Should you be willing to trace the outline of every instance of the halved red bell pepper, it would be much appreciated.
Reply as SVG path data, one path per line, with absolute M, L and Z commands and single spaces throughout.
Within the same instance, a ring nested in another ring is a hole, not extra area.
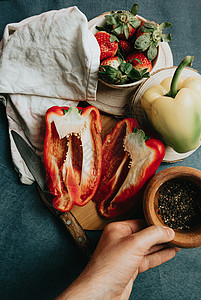
M 131 210 L 133 212 L 135 207 L 138 207 L 145 187 L 148 182 L 155 173 L 165 154 L 165 147 L 161 141 L 156 139 L 150 138 L 148 139 L 145 134 L 139 127 L 138 121 L 132 118 L 127 118 L 117 123 L 113 130 L 105 138 L 103 142 L 103 150 L 102 173 L 99 187 L 93 199 L 98 203 L 98 209 L 100 214 L 108 218 L 113 218 L 124 214 Z
M 50 191 L 55 197 L 53 201 L 55 208 L 61 211 L 69 211 L 74 204 L 82 206 L 92 199 L 96 191 L 100 181 L 102 156 L 102 143 L 100 133 L 102 129 L 102 126 L 100 114 L 97 108 L 91 106 L 84 108 L 75 108 L 52 106 L 46 113 L 45 119 L 46 125 L 46 132 L 44 144 L 44 162 L 46 170 L 47 180 L 47 185 Z

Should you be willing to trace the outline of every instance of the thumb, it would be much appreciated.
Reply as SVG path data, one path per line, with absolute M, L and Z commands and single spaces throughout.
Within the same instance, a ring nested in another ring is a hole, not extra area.
M 134 234 L 134 237 L 135 247 L 142 250 L 142 249 L 146 252 L 153 246 L 157 244 L 166 243 L 170 241 L 174 238 L 175 234 L 174 230 L 170 228 L 161 226 L 151 226 L 138 232 Z

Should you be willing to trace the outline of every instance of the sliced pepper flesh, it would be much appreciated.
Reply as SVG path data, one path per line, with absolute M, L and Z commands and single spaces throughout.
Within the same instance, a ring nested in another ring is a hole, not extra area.
M 165 146 L 161 141 L 152 138 L 148 139 L 143 131 L 139 127 L 138 121 L 132 118 L 127 118 L 117 123 L 113 130 L 105 138 L 103 142 L 103 155 L 101 181 L 93 200 L 98 203 L 98 209 L 101 215 L 107 218 L 112 218 L 117 217 L 131 211 L 133 212 L 139 205 L 145 187 L 149 180 L 155 173 L 165 154 Z
M 74 204 L 81 206 L 85 205 L 89 201 L 90 201 L 95 193 L 99 183 L 101 174 L 102 150 L 102 143 L 100 133 L 102 129 L 102 125 L 99 110 L 92 106 L 84 108 L 75 108 L 52 106 L 47 112 L 45 117 L 46 127 L 46 134 L 44 144 L 44 162 L 46 169 L 47 181 L 47 185 L 50 191 L 55 197 L 52 204 L 60 211 L 69 211 Z

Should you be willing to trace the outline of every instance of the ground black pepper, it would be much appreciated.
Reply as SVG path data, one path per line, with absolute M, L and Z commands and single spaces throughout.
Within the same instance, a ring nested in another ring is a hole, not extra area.
M 192 182 L 185 180 L 177 180 L 173 179 L 165 183 L 159 191 L 158 204 L 158 213 L 160 214 L 164 224 L 174 229 L 186 230 L 197 224 L 201 222 L 201 191 L 197 185 Z

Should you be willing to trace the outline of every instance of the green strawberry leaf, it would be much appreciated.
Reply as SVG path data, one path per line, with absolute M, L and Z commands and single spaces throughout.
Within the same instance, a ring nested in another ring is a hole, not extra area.
M 148 48 L 152 42 L 151 37 L 151 35 L 147 33 L 145 34 L 144 34 L 138 37 L 135 42 L 134 47 L 135 48 L 138 50 L 142 51 L 142 52 L 148 49 Z
M 164 42 L 169 42 L 171 39 L 171 34 L 162 34 L 161 41 Z
M 103 26 L 96 26 L 95 28 L 99 31 L 104 31 L 108 33 L 111 33 L 111 30 L 114 28 L 110 25 L 105 24 L 107 25 Z
M 145 72 L 147 73 L 143 74 L 142 78 L 150 78 L 150 73 L 149 72 Z
M 143 25 L 140 29 L 141 32 L 144 33 L 152 33 L 154 30 L 154 28 L 149 28 Z
M 99 73 L 99 77 L 104 81 L 108 83 L 117 84 L 123 84 L 127 82 L 128 81 L 128 77 L 127 75 L 123 75 L 121 71 L 114 68 L 110 66 L 100 66 L 100 69 L 98 73 Z
M 149 74 L 148 70 L 150 69 L 146 68 L 142 70 L 141 69 L 141 74 L 142 78 L 145 74 Z
M 139 6 L 136 2 L 132 7 L 131 10 L 129 10 L 135 17 L 138 11 Z
M 121 72 L 118 70 L 110 66 L 100 66 L 99 72 L 98 73 L 100 78 L 107 82 L 112 83 L 116 81 L 116 80 L 119 76 Z
M 137 70 L 133 68 L 132 69 L 130 73 L 129 72 L 129 77 L 130 77 L 132 81 L 137 81 L 141 79 L 141 73 Z
M 122 63 L 119 67 L 119 68 L 122 72 L 123 73 L 127 74 L 128 75 L 129 75 L 133 68 L 132 64 L 128 63 Z
M 142 25 L 145 27 L 151 29 L 156 29 L 158 25 L 156 24 L 158 23 L 152 22 L 146 22 Z
M 158 51 L 155 43 L 152 43 L 148 49 L 147 53 L 147 57 L 151 62 L 157 55 L 157 53 Z
M 117 25 L 118 23 L 116 19 L 113 15 L 107 15 L 105 16 L 106 22 L 106 24 L 109 25 Z
M 127 24 L 123 24 L 123 31 L 126 38 L 127 40 L 129 36 L 129 28 Z
M 122 64 L 124 62 L 124 58 L 122 54 L 120 53 L 118 53 L 118 60 L 119 64 Z
M 103 26 L 96 26 L 95 28 L 99 31 L 106 31 L 106 28 Z
M 99 70 L 99 74 L 103 74 L 104 73 L 107 71 L 108 74 L 111 75 L 115 74 L 119 71 L 115 68 L 107 65 L 100 65 Z
M 123 24 L 120 24 L 116 26 L 112 31 L 112 33 L 113 33 L 118 36 L 119 35 L 122 33 L 123 28 Z
M 136 69 L 134 67 L 128 75 L 130 77 L 131 81 L 137 81 L 143 78 L 147 78 L 150 77 L 150 73 L 148 72 L 148 68 L 144 69 L 140 71 L 139 71 Z
M 162 30 L 166 28 L 168 28 L 172 26 L 173 25 L 169 22 L 164 22 L 160 24 L 159 29 Z
M 136 58 L 132 58 L 134 59 L 129 60 L 129 62 L 136 61 L 140 63 L 141 64 L 142 64 L 141 60 Z
M 121 80 L 117 83 L 121 85 L 127 83 L 128 83 L 129 78 L 127 77 L 129 76 L 125 75 L 123 76 L 122 76 Z
M 119 39 L 117 38 L 118 37 L 112 34 L 110 34 L 110 38 L 109 41 L 112 42 L 116 41 L 119 42 Z
M 129 21 L 129 23 L 132 27 L 137 28 L 141 25 L 141 21 L 135 17 L 133 18 Z

